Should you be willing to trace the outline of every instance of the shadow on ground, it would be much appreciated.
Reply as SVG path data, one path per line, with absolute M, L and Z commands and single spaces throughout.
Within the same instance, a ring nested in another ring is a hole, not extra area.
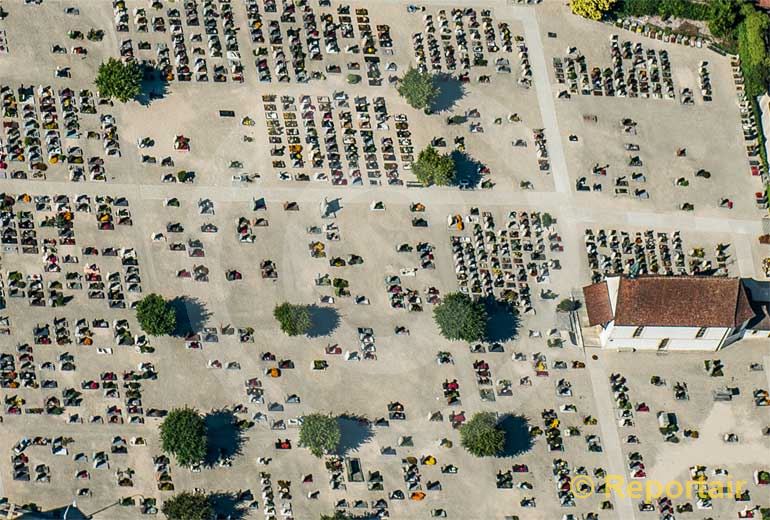
M 316 305 L 312 305 L 308 308 L 312 324 L 308 333 L 308 337 L 315 337 L 328 336 L 339 326 L 340 320 L 339 314 L 336 309 L 328 307 L 321 307 Z
M 182 337 L 192 333 L 196 333 L 200 331 L 206 323 L 210 315 L 204 303 L 197 299 L 187 296 L 179 296 L 168 302 L 176 312 L 176 327 L 172 336 Z
M 144 106 L 150 105 L 155 100 L 163 99 L 168 94 L 168 82 L 157 69 L 150 67 L 145 67 L 143 70 L 144 76 L 142 81 L 140 94 L 135 98 L 139 103 Z
M 519 415 L 508 414 L 503 417 L 499 424 L 505 433 L 505 443 L 503 451 L 498 457 L 513 457 L 521 455 L 530 451 L 533 446 L 532 438 L 529 432 L 529 424 L 526 417 Z
M 236 493 L 230 492 L 216 492 L 211 494 L 210 501 L 216 518 L 226 518 L 230 520 L 239 520 L 246 517 L 247 510 L 245 502 Z
M 475 186 L 481 181 L 481 169 L 484 165 L 466 153 L 455 150 L 451 154 L 452 159 L 454 160 L 456 173 L 455 178 L 455 184 L 467 183 L 471 186 Z
M 357 451 L 361 446 L 369 441 L 373 436 L 372 426 L 368 420 L 354 416 L 342 415 L 337 418 L 340 429 L 341 437 L 338 449 L 338 454 L 343 457 L 352 451 Z
M 244 440 L 241 429 L 237 426 L 237 418 L 230 410 L 218 410 L 205 415 L 205 423 L 207 428 L 208 448 L 208 452 L 205 461 L 206 465 L 213 465 L 228 457 L 232 457 L 241 453 Z
M 465 94 L 465 89 L 462 83 L 456 78 L 448 74 L 439 74 L 434 81 L 439 90 L 439 94 L 431 106 L 431 110 L 436 113 L 450 111 Z
M 483 300 L 488 315 L 487 332 L 487 341 L 492 342 L 502 342 L 515 339 L 518 335 L 520 324 L 520 317 L 516 309 L 506 302 L 496 300 L 492 298 Z

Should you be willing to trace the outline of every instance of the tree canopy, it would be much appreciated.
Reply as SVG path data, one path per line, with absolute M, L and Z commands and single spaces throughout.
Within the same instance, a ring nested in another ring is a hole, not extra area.
M 461 426 L 460 430 L 461 442 L 468 452 L 477 457 L 490 456 L 494 456 L 503 451 L 505 444 L 505 433 L 497 424 L 497 418 L 495 414 L 491 412 L 481 412 L 475 414 L 471 419 Z
M 350 520 L 353 518 L 346 513 L 342 511 L 335 511 L 332 515 L 323 514 L 320 516 L 320 520 Z
M 727 37 L 733 33 L 738 23 L 740 11 L 740 4 L 735 0 L 711 0 L 709 4 L 710 11 L 709 13 L 708 28 L 712 35 L 719 38 Z
M 152 336 L 157 336 L 170 334 L 176 329 L 176 312 L 172 306 L 160 295 L 153 293 L 148 295 L 139 302 L 136 307 L 137 313 L 137 319 L 142 329 L 148 334 Z
M 160 426 L 162 450 L 175 456 L 178 463 L 183 466 L 188 466 L 201 461 L 206 457 L 208 443 L 205 419 L 194 409 L 185 407 L 181 409 L 174 409 L 168 414 Z
M 164 502 L 161 508 L 161 512 L 170 520 L 209 520 L 214 517 L 214 512 L 210 502 L 210 497 L 202 493 L 193 493 L 185 491 L 175 495 Z
M 571 0 L 570 4 L 572 12 L 577 15 L 593 20 L 601 20 L 613 7 L 616 0 Z
M 452 340 L 460 340 L 471 342 L 483 340 L 486 336 L 488 316 L 485 307 L 482 303 L 475 301 L 468 295 L 461 293 L 449 293 L 434 310 L 434 319 L 442 335 L 446 338 Z
M 443 186 L 453 184 L 456 173 L 456 166 L 453 158 L 447 154 L 440 154 L 433 146 L 429 146 L 419 153 L 417 161 L 412 166 L 413 171 L 419 181 L 426 186 L 433 184 Z
M 557 311 L 562 312 L 573 312 L 578 310 L 581 306 L 580 301 L 569 298 L 564 298 L 557 306 Z
M 114 98 L 124 103 L 134 98 L 140 94 L 141 90 L 141 82 L 143 77 L 143 73 L 139 65 L 135 62 L 124 63 L 114 58 L 110 58 L 107 62 L 102 63 L 99 67 L 95 82 L 101 96 Z
M 275 307 L 274 314 L 275 319 L 279 322 L 281 330 L 289 336 L 294 336 L 306 334 L 310 329 L 312 325 L 311 315 L 307 306 L 303 305 L 296 305 L 285 302 Z
M 423 73 L 414 68 L 410 67 L 401 80 L 397 89 L 399 94 L 415 109 L 429 109 L 439 94 L 439 90 L 435 83 L 433 76 L 427 72 Z
M 760 96 L 766 92 L 770 75 L 770 58 L 768 54 L 768 31 L 770 27 L 770 17 L 758 11 L 751 4 L 744 4 L 741 9 L 741 14 L 745 17 L 738 29 L 738 48 L 745 80 L 747 94 L 752 97 Z
M 333 453 L 337 448 L 341 439 L 341 432 L 337 419 L 331 416 L 316 413 L 304 416 L 300 429 L 299 436 L 300 445 L 308 448 L 315 457 L 320 457 L 327 453 Z

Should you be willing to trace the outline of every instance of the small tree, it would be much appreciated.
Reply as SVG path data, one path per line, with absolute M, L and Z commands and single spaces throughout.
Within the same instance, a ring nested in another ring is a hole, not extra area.
M 176 329 L 176 312 L 172 306 L 159 294 L 151 293 L 137 303 L 137 319 L 142 329 L 148 334 L 152 336 L 157 336 L 170 334 Z
M 564 298 L 557 306 L 557 311 L 566 313 L 571 312 L 577 311 L 580 307 L 580 302 L 571 298 Z
M 279 323 L 282 331 L 290 336 L 294 336 L 306 334 L 309 331 L 312 324 L 310 313 L 306 305 L 296 305 L 286 302 L 275 307 L 274 312 L 274 317 Z
M 135 62 L 124 63 L 114 58 L 110 58 L 107 62 L 102 63 L 99 67 L 95 82 L 100 95 L 105 97 L 114 98 L 124 103 L 138 96 L 141 91 L 141 83 L 143 76 L 140 66 Z
M 452 184 L 455 178 L 456 170 L 454 159 L 449 154 L 440 154 L 433 146 L 429 146 L 420 152 L 417 161 L 411 166 L 417 178 L 423 185 L 427 186 L 433 184 L 443 186 Z
M 423 73 L 411 67 L 410 67 L 400 81 L 397 89 L 399 94 L 415 109 L 429 109 L 439 94 L 439 90 L 435 84 L 433 76 L 427 73 Z
M 442 335 L 449 340 L 460 340 L 471 342 L 483 340 L 486 336 L 486 332 L 488 316 L 483 304 L 475 301 L 467 295 L 462 293 L 450 293 L 443 300 L 434 310 L 434 319 Z
M 494 456 L 503 451 L 505 444 L 505 433 L 502 429 L 498 427 L 496 415 L 491 412 L 481 412 L 475 414 L 469 421 L 462 425 L 460 429 L 461 443 L 471 454 L 477 457 L 490 456 Z
M 541 218 L 541 222 L 544 227 L 549 227 L 553 224 L 555 220 L 553 218 L 548 212 L 542 214 Z
M 186 408 L 172 410 L 160 425 L 162 451 L 174 455 L 178 463 L 183 466 L 188 466 L 201 461 L 206 457 L 208 443 L 205 419 L 195 409 L 184 407 Z
M 161 512 L 170 520 L 209 520 L 214 517 L 214 513 L 209 496 L 200 492 L 193 493 L 185 491 L 177 494 L 164 502 L 161 508 Z
M 300 445 L 308 448 L 315 457 L 320 457 L 327 453 L 335 452 L 341 440 L 341 433 L 339 425 L 336 418 L 331 416 L 315 413 L 303 417 L 302 425 L 300 429 L 299 438 Z
M 571 0 L 570 5 L 573 13 L 582 17 L 597 21 L 602 19 L 606 13 L 612 9 L 615 3 L 615 0 Z

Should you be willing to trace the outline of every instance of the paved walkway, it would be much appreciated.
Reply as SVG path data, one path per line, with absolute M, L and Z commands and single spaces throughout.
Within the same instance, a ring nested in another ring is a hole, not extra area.
M 609 385 L 609 377 L 601 361 L 587 360 L 586 364 L 590 377 L 595 401 L 597 408 L 598 419 L 601 431 L 601 437 L 603 448 L 609 463 L 609 474 L 620 475 L 625 479 L 627 477 L 616 422 L 616 418 Z M 635 510 L 630 498 L 626 496 L 622 497 L 614 495 L 612 500 L 619 519 L 635 519 Z
M 530 62 L 532 66 L 534 85 L 536 89 L 538 103 L 544 127 L 554 184 L 557 192 L 562 193 L 570 193 L 570 183 L 565 156 L 562 144 L 562 135 L 559 129 L 554 102 L 554 95 L 549 79 L 548 69 L 536 15 L 534 9 L 516 9 L 515 13 L 524 25 L 525 37 L 529 52 Z

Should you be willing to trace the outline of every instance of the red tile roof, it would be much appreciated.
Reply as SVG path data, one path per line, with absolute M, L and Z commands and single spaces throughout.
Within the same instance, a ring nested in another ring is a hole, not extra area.
M 584 298 L 590 326 L 598 325 L 602 325 L 610 321 L 612 321 L 613 317 L 606 280 L 583 288 Z
M 737 327 L 754 316 L 748 297 L 739 278 L 682 276 L 674 277 L 644 276 L 632 279 L 624 277 L 620 279 L 616 305 L 615 324 L 623 326 L 715 327 Z

